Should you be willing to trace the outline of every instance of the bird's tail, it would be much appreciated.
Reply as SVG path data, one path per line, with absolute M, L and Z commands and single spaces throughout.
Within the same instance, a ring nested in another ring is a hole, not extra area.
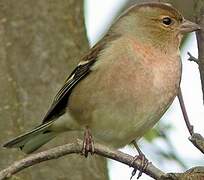
M 10 148 L 19 148 L 24 152 L 27 154 L 31 153 L 39 148 L 46 143 L 52 139 L 56 136 L 56 132 L 53 132 L 49 130 L 49 128 L 53 122 L 54 121 L 50 121 L 37 127 L 32 130 L 13 139 L 4 144 L 3 147 Z

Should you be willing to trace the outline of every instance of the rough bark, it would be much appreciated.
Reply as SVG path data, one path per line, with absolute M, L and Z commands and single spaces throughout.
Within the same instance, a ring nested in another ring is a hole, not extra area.
M 4 180 L 21 171 L 24 169 L 39 163 L 50 160 L 60 158 L 60 157 L 74 153 L 80 154 L 83 143 L 81 140 L 76 141 L 78 142 L 67 144 L 50 149 L 49 150 L 34 154 L 13 163 L 12 165 L 5 169 L 0 171 L 0 180 Z M 133 167 L 137 169 L 141 169 L 141 159 L 139 158 L 135 159 L 135 157 L 129 155 L 114 149 L 95 143 L 94 150 L 94 156 L 98 155 L 106 157 L 117 161 L 125 164 L 131 167 Z M 146 174 L 156 179 L 161 179 L 161 177 L 165 176 L 165 173 L 160 170 L 153 165 L 152 163 L 148 163 L 144 171 Z
M 51 102 L 53 97 L 64 81 L 66 77 L 77 63 L 80 56 L 88 49 L 83 18 L 83 0 L 62 0 L 58 1 L 50 0 L 22 0 L 18 1 L 14 0 L 0 0 L 0 114 L 0 144 L 13 137 L 39 124 L 42 118 L 46 112 Z M 19 173 L 16 178 L 26 180 L 44 179 L 55 180 L 61 180 L 68 179 L 70 180 L 107 179 L 106 164 L 104 159 L 96 156 L 86 159 L 78 155 L 71 155 L 71 156 L 49 162 L 45 162 L 37 166 Z M 25 156 L 21 151 L 15 150 L 11 150 L 0 148 L 0 169 L 6 167 L 16 160 Z M 73 133 L 66 133 L 43 147 L 41 150 L 61 144 L 72 142 L 78 136 Z

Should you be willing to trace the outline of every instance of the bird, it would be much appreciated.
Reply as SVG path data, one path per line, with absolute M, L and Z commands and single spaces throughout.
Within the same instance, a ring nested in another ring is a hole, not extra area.
M 182 67 L 179 49 L 184 34 L 195 31 L 200 29 L 199 25 L 184 18 L 180 12 L 169 4 L 152 2 L 150 3 L 142 3 L 133 5 L 120 15 L 113 23 L 107 32 L 80 60 L 80 62 L 68 77 L 62 87 L 56 95 L 41 124 L 30 131 L 15 138 L 2 145 L 7 148 L 19 148 L 24 152 L 28 154 L 33 152 L 62 132 L 74 130 L 84 132 L 84 143 L 85 155 L 87 155 L 87 151 L 94 151 L 93 143 L 93 139 L 100 142 L 115 148 L 120 148 L 128 144 L 134 140 L 138 141 L 149 130 L 159 121 L 162 116 L 172 103 L 177 95 L 181 79 Z M 66 114 L 66 118 L 62 117 Z

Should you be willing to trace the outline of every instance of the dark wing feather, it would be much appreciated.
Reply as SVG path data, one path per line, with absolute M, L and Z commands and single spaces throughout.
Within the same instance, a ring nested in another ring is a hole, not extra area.
M 59 91 L 55 97 L 53 102 L 49 110 L 43 120 L 43 123 L 45 123 L 55 118 L 60 116 L 65 113 L 66 108 L 68 101 L 68 99 L 70 95 L 72 90 L 76 84 L 88 74 L 91 72 L 90 67 L 94 64 L 95 60 L 90 60 L 92 61 L 87 61 L 85 64 L 81 65 L 79 64 L 72 73 L 63 86 Z
M 78 83 L 84 78 L 91 72 L 91 68 L 93 65 L 97 60 L 97 58 L 101 51 L 105 48 L 106 44 L 106 42 L 111 41 L 117 38 L 119 35 L 114 34 L 114 35 L 109 33 L 100 41 L 92 48 L 89 51 L 82 59 L 82 61 L 73 71 L 67 79 L 65 83 L 61 89 L 59 91 L 55 97 L 53 102 L 50 108 L 44 118 L 42 123 L 44 124 L 45 123 L 51 121 L 65 113 L 68 103 L 69 97 L 73 89 L 77 83 Z
M 68 104 L 68 100 L 73 88 L 74 88 L 77 83 L 84 78 L 91 72 L 91 68 L 96 61 L 98 55 L 101 50 L 104 46 L 104 43 L 100 43 L 100 42 L 92 48 L 89 52 L 89 53 L 85 55 L 82 59 L 82 61 L 73 71 L 67 79 L 65 83 L 61 89 L 59 91 L 55 97 L 53 102 L 50 108 L 45 116 L 43 120 L 43 123 L 45 123 L 54 119 L 60 116 L 65 113 L 67 104 Z

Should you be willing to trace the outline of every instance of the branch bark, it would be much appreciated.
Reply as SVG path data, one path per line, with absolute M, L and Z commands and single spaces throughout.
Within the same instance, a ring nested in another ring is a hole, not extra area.
M 13 176 L 15 174 L 25 169 L 41 162 L 59 158 L 69 154 L 74 154 L 72 153 L 80 154 L 83 146 L 83 141 L 79 140 L 75 143 L 73 143 L 67 144 L 50 149 L 39 153 L 33 154 L 25 158 L 15 162 L 11 165 L 0 172 L 0 180 L 4 180 L 9 178 Z M 187 172 L 181 173 L 168 173 L 166 174 L 151 163 L 149 163 L 144 171 L 144 173 L 155 179 L 162 180 L 183 180 L 187 178 L 192 178 L 195 180 L 199 180 L 204 177 L 204 168 L 202 167 L 195 167 L 186 171 Z M 112 159 L 127 165 L 134 168 L 139 169 L 141 168 L 141 160 L 139 159 L 137 160 L 132 164 L 134 157 L 117 150 L 115 150 L 100 144 L 95 144 L 94 147 L 94 153 L 100 156 L 101 156 Z
M 13 175 L 22 170 L 36 164 L 53 159 L 56 159 L 66 155 L 75 153 L 80 154 L 83 146 L 83 142 L 79 139 L 76 143 L 72 143 L 64 145 L 42 152 L 35 154 L 33 154 L 19 161 L 14 162 L 12 165 L 5 169 L 1 171 L 0 172 L 0 180 L 5 180 L 3 179 L 9 178 Z M 132 162 L 134 158 L 134 157 L 131 156 L 122 152 L 115 150 L 112 149 L 99 144 L 95 144 L 94 147 L 95 154 L 109 158 L 133 167 L 136 168 L 140 168 L 140 160 L 134 161 L 134 163 L 132 166 Z M 150 163 L 149 163 L 145 171 L 146 174 L 156 179 L 158 179 L 165 175 L 165 173 L 160 170 Z

